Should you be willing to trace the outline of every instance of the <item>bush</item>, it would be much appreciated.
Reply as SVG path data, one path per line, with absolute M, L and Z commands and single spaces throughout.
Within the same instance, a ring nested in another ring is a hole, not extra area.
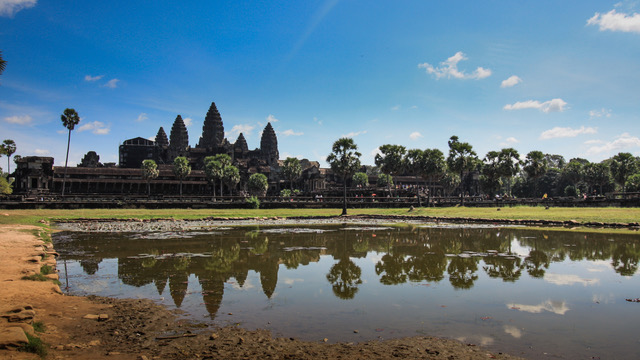
M 250 208 L 255 209 L 259 209 L 260 205 L 260 201 L 256 196 L 252 196 L 246 199 L 246 203 L 249 204 Z
M 580 194 L 579 189 L 572 185 L 569 185 L 564 188 L 564 190 L 565 196 L 574 197 L 578 197 Z
M 287 189 L 282 189 L 280 192 L 280 196 L 283 197 L 290 197 L 292 194 L 291 190 Z
M 25 333 L 28 339 L 28 343 L 19 348 L 20 351 L 32 353 L 39 355 L 41 358 L 45 358 L 47 354 L 47 349 L 45 344 L 39 337 Z

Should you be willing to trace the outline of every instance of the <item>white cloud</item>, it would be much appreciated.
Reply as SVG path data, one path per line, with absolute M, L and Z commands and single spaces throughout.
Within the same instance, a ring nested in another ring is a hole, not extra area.
M 390 109 L 393 111 L 395 111 L 400 110 L 401 106 L 402 105 L 398 105 L 394 106 Z
M 370 154 L 372 158 L 376 158 L 374 157 L 379 154 L 379 155 L 383 155 L 382 154 L 379 148 L 379 147 L 377 147 L 371 151 Z
M 277 122 L 280 120 L 278 119 L 274 116 L 275 115 L 270 114 L 266 117 L 266 120 L 269 122 Z
M 465 54 L 461 52 L 457 52 L 456 54 L 448 58 L 447 60 L 440 63 L 440 67 L 435 67 L 426 62 L 418 65 L 418 68 L 424 68 L 428 74 L 434 75 L 438 79 L 442 77 L 460 79 L 483 79 L 488 77 L 492 74 L 491 70 L 479 67 L 471 74 L 467 74 L 463 71 L 460 71 L 457 66 L 460 61 L 467 60 Z
M 594 140 L 588 140 L 583 143 L 587 145 L 596 144 L 600 144 L 604 143 L 604 141 L 596 139 L 592 139 Z
M 511 309 L 531 313 L 541 313 L 545 311 L 551 312 L 559 315 L 563 315 L 570 310 L 564 301 L 556 301 L 548 300 L 538 305 L 514 304 L 508 304 L 507 307 Z
M 24 9 L 30 8 L 35 6 L 38 0 L 0 0 L 0 16 L 12 17 L 18 12 Z
M 318 120 L 318 119 L 319 118 L 315 117 L 314 116 L 313 121 L 319 125 L 323 125 L 323 121 L 322 120 Z
M 110 80 L 105 84 L 103 86 L 105 87 L 115 89 L 113 88 L 117 88 L 118 85 L 117 84 L 120 80 L 115 78 Z
M 410 139 L 412 140 L 416 140 L 423 137 L 423 135 L 421 133 L 417 132 L 412 132 L 409 136 Z
M 241 124 L 239 125 L 234 125 L 230 131 L 229 132 L 225 132 L 225 137 L 232 138 L 237 138 L 241 132 L 242 134 L 246 136 L 246 135 L 251 134 L 252 130 L 256 127 L 255 126 L 246 124 Z
M 94 122 L 87 123 L 80 126 L 77 130 L 79 132 L 87 131 L 91 131 L 93 134 L 100 135 L 105 135 L 109 133 L 110 132 L 110 128 L 106 126 L 103 122 L 98 121 L 94 121 Z
M 549 130 L 543 131 L 538 139 L 545 140 L 557 138 L 575 137 L 582 134 L 596 134 L 597 130 L 596 128 L 581 126 L 579 129 L 575 129 L 568 127 L 555 127 Z
M 282 132 L 278 132 L 282 135 L 285 136 L 300 136 L 304 134 L 303 132 L 295 132 L 294 130 L 290 129 L 286 130 Z
M 41 149 L 35 149 L 34 151 L 36 155 L 40 155 L 40 156 L 49 154 L 50 152 L 49 150 Z
M 137 122 L 141 122 L 147 120 L 148 118 L 147 114 L 145 113 L 141 113 L 136 120 Z
M 513 75 L 508 78 L 508 79 L 502 81 L 501 84 L 501 88 L 513 87 L 514 86 L 523 81 L 522 80 L 522 79 L 515 75 Z
M 619 151 L 630 148 L 640 148 L 640 137 L 632 136 L 628 133 L 623 133 L 614 140 L 610 142 L 604 144 L 600 146 L 594 146 L 588 149 L 587 154 L 594 155 L 592 154 L 609 153 Z
M 518 339 L 522 337 L 522 331 L 518 328 L 514 326 L 510 325 L 504 325 L 504 330 L 505 332 L 513 337 Z
M 640 14 L 636 13 L 630 15 L 623 13 L 617 13 L 615 9 L 605 14 L 601 14 L 596 12 L 594 16 L 587 21 L 587 25 L 598 25 L 600 31 L 612 31 L 631 32 L 640 33 Z
M 504 140 L 504 141 L 500 143 L 500 146 L 510 146 L 514 144 L 519 143 L 519 140 L 514 137 L 509 137 Z
M 9 123 L 22 125 L 26 125 L 32 122 L 32 117 L 28 115 L 23 115 L 21 116 L 14 116 L 6 117 L 5 116 L 4 121 Z
M 599 279 L 588 279 L 582 278 L 574 274 L 557 274 L 549 273 L 544 276 L 545 281 L 553 284 L 562 286 L 565 285 L 569 285 L 580 284 L 584 286 L 590 285 L 594 285 L 599 283 Z
M 554 112 L 563 112 L 567 103 L 561 99 L 558 98 L 543 102 L 531 100 L 526 101 L 522 102 L 517 102 L 513 104 L 509 104 L 505 105 L 503 109 L 508 110 L 536 109 L 537 109 L 545 113 Z
M 590 119 L 603 117 L 610 118 L 611 116 L 611 110 L 608 110 L 603 108 L 599 110 L 591 110 L 589 113 Z
M 183 121 L 185 125 L 185 127 L 187 127 L 191 126 L 193 122 L 192 118 L 183 118 Z
M 341 137 L 345 137 L 350 138 L 355 137 L 362 134 L 366 134 L 368 132 L 365 130 L 361 131 L 355 132 L 351 132 L 347 134 L 341 136 Z
M 85 75 L 84 80 L 88 82 L 92 82 L 97 81 L 103 78 L 104 75 L 93 76 L 89 75 Z

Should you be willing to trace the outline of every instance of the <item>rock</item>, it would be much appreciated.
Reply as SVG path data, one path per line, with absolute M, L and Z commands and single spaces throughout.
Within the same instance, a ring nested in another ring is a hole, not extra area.
M 4 315 L 1 317 L 7 318 L 8 322 L 25 322 L 30 323 L 32 322 L 34 317 L 35 317 L 35 311 L 31 310 L 24 310 L 19 312 L 10 314 Z
M 59 275 L 54 273 L 55 274 L 50 274 L 44 276 L 47 278 L 53 280 L 59 280 Z
M 62 295 L 63 295 L 63 292 L 61 291 L 59 286 L 57 285 L 53 285 L 52 287 L 52 291 L 55 293 Z
M 83 315 L 83 319 L 93 320 L 97 320 L 99 319 L 99 315 L 93 314 L 88 314 L 84 316 Z
M 93 340 L 88 343 L 89 346 L 99 346 L 101 343 L 101 341 L 99 340 Z
M 209 338 L 211 340 L 215 340 L 219 338 L 219 335 L 215 333 L 212 333 Z
M 33 327 L 30 325 L 26 323 L 21 323 L 19 322 L 14 324 L 13 323 L 12 327 L 17 327 L 21 328 L 24 332 L 31 335 L 35 335 L 35 331 Z
M 99 313 L 97 321 L 98 320 L 99 321 L 107 321 L 109 319 L 109 315 L 107 314 L 100 314 Z
M 39 263 L 41 261 L 42 257 L 38 256 L 33 256 L 31 257 L 27 258 L 24 260 L 28 262 Z
M 19 347 L 24 344 L 28 343 L 28 339 L 24 331 L 19 327 L 11 327 L 7 328 L 0 329 L 0 349 L 10 349 Z
M 140 355 L 138 358 L 138 360 L 149 360 L 147 356 L 143 355 Z

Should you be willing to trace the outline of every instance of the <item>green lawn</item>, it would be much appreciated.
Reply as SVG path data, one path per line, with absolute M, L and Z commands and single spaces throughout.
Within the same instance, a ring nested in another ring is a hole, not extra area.
M 157 210 L 135 209 L 80 209 L 78 210 L 0 210 L 0 224 L 28 224 L 37 225 L 41 219 L 48 220 L 87 218 L 112 218 L 125 219 L 136 218 L 140 219 L 159 218 L 194 219 L 209 217 L 225 217 L 234 218 L 257 217 L 328 216 L 340 216 L 341 209 L 270 209 L 266 210 L 238 209 L 165 209 Z M 365 214 L 370 215 L 399 215 L 428 216 L 448 218 L 456 217 L 502 219 L 547 220 L 565 221 L 572 220 L 579 222 L 632 223 L 640 221 L 640 208 L 552 208 L 519 206 L 517 207 L 503 207 L 498 212 L 496 208 L 477 208 L 459 207 L 437 208 L 418 208 L 410 212 L 406 209 L 349 209 L 349 215 Z

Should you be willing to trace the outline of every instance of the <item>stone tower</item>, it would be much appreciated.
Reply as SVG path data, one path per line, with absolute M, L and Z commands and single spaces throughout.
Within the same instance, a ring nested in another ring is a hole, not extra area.
M 158 132 L 155 138 L 156 145 L 162 148 L 165 148 L 169 146 L 169 141 L 165 131 L 164 131 L 163 127 L 160 127 Z
M 235 143 L 234 144 L 234 151 L 244 153 L 248 151 L 248 146 L 245 138 L 243 134 L 244 133 L 240 133 Z
M 263 159 L 270 165 L 277 164 L 279 158 L 279 154 L 276 133 L 272 126 L 269 122 L 263 131 L 260 144 L 260 148 L 262 155 Z
M 199 148 L 216 148 L 222 145 L 224 138 L 224 128 L 221 116 L 214 102 L 212 102 L 204 120 L 202 136 L 200 137 L 199 142 L 196 147 Z
M 189 147 L 188 134 L 186 127 L 183 120 L 179 114 L 175 120 L 170 133 L 169 154 L 170 158 L 169 161 L 173 161 L 174 157 L 182 156 L 186 156 L 188 147 Z

